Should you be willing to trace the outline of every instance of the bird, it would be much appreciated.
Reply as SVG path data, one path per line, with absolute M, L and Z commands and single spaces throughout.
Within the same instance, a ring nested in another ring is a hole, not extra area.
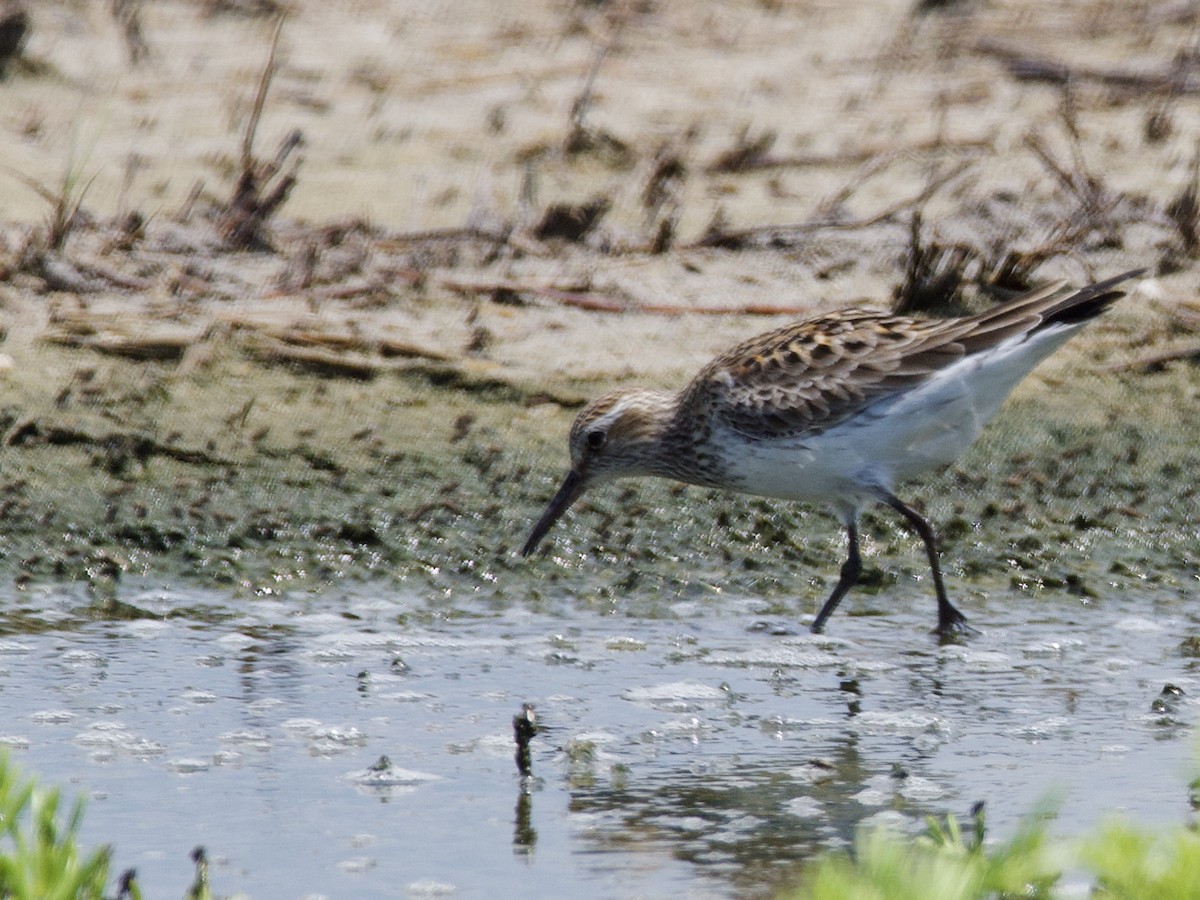
M 1036 289 L 972 316 L 927 320 L 862 308 L 842 309 L 795 322 L 748 339 L 712 360 L 679 392 L 635 388 L 609 393 L 585 405 L 569 432 L 570 469 L 520 551 L 528 558 L 551 528 L 589 488 L 620 478 L 649 476 L 776 499 L 828 504 L 846 530 L 848 548 L 837 582 L 809 628 L 821 634 L 829 618 L 860 577 L 859 518 L 862 508 L 879 503 L 892 508 L 923 542 L 937 602 L 937 634 L 944 636 L 971 633 L 965 616 L 949 600 L 942 575 L 935 531 L 923 515 L 896 495 L 896 485 L 955 460 L 975 440 L 1012 390 L 1033 368 L 1125 294 L 1117 286 L 1146 272 L 1139 268 L 1071 292 L 1060 283 Z

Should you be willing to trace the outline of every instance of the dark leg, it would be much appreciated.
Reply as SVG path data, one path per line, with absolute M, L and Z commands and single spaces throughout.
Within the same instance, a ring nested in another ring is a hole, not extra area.
M 847 523 L 849 546 L 848 557 L 842 567 L 839 580 L 832 593 L 819 612 L 811 626 L 811 633 L 822 633 L 827 620 L 845 595 L 856 583 L 861 573 L 862 565 L 859 552 L 857 526 L 853 519 Z
M 882 494 L 883 501 L 900 513 L 923 540 L 932 574 L 938 603 L 938 624 L 936 630 L 937 634 L 944 635 L 972 630 L 966 625 L 966 617 L 952 605 L 948 599 L 943 582 L 934 532 L 929 524 L 923 517 L 892 494 Z

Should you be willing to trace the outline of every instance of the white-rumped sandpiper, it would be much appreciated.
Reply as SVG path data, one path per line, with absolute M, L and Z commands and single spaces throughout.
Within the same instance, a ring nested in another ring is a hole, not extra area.
M 1057 285 L 1035 290 L 975 316 L 926 321 L 877 311 L 846 309 L 791 324 L 746 341 L 709 363 L 680 393 L 630 389 L 603 396 L 582 409 L 569 432 L 570 471 L 522 548 L 528 556 L 560 516 L 592 485 L 622 477 L 652 476 L 786 500 L 822 501 L 831 505 L 847 529 L 849 548 L 837 584 L 810 626 L 818 633 L 861 574 L 858 515 L 865 504 L 880 502 L 898 511 L 924 542 L 937 599 L 939 634 L 967 630 L 964 616 L 948 601 L 933 531 L 926 518 L 895 496 L 895 484 L 956 459 L 976 438 L 1013 388 L 1041 361 L 1124 294 L 1115 287 L 1145 270 L 1135 270 L 1070 293 Z

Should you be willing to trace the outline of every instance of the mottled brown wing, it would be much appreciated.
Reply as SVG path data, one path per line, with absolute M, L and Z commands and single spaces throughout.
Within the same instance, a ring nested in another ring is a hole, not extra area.
M 683 402 L 698 412 L 702 410 L 727 426 L 753 439 L 818 433 L 854 415 L 874 400 L 911 387 L 964 355 L 965 349 L 958 339 L 969 327 L 964 320 L 921 321 L 863 310 L 846 310 L 780 328 L 742 343 L 706 366 L 687 389 Z
M 1099 314 L 1123 294 L 1114 286 L 1143 272 L 1137 269 L 1071 293 L 1059 285 L 1047 285 L 973 317 L 923 321 L 869 310 L 844 310 L 787 326 L 746 341 L 710 363 L 686 389 L 682 403 L 695 414 L 706 415 L 753 439 L 819 433 L 851 417 L 876 400 L 914 387 L 956 361 L 1043 327 L 1080 324 Z

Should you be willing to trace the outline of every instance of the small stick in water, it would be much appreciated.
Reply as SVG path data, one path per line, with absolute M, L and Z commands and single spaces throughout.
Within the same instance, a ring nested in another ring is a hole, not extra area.
M 538 731 L 537 717 L 534 705 L 530 703 L 523 703 L 520 713 L 513 717 L 513 728 L 516 745 L 515 759 L 519 772 L 523 776 L 529 776 L 532 772 L 530 749 L 530 743 Z

